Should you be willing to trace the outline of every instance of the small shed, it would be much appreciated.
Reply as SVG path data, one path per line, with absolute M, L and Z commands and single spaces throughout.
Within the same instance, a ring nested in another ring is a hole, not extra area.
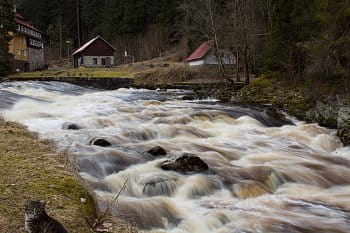
M 202 43 L 186 60 L 189 66 L 193 66 L 214 65 L 219 65 L 219 62 L 216 55 L 215 56 L 214 51 L 212 48 L 212 44 L 211 40 L 206 42 Z M 220 55 L 225 66 L 226 65 L 235 65 L 236 63 L 236 58 L 234 54 L 228 49 L 225 49 L 220 51 Z
M 97 36 L 84 44 L 73 52 L 73 57 L 74 67 L 84 66 L 85 67 L 110 67 L 115 65 L 114 54 L 116 50 L 113 46 L 100 36 Z

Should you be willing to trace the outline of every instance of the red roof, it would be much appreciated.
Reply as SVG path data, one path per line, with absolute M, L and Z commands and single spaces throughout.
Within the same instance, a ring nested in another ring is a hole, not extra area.
M 100 36 L 98 36 L 85 43 L 80 47 L 73 52 L 72 55 L 75 55 L 85 50 L 86 49 L 98 39 L 101 39 L 109 46 L 115 51 L 117 50 L 108 42 L 103 38 Z
M 16 22 L 31 29 L 36 31 L 42 33 L 41 31 L 30 24 L 26 21 L 24 19 L 21 15 L 17 13 L 15 16 L 15 22 Z
M 190 61 L 192 61 L 201 59 L 209 52 L 210 48 L 210 42 L 208 41 L 203 43 L 187 58 L 188 63 Z

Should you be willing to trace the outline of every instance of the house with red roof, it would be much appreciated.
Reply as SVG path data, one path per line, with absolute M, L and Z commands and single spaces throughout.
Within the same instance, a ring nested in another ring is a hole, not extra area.
M 103 38 L 101 36 L 97 36 L 83 44 L 83 45 L 74 51 L 73 54 L 74 67 L 84 66 L 85 67 L 110 67 L 115 65 L 114 56 L 116 49 L 108 42 Z
M 189 66 L 194 66 L 215 65 L 219 65 L 219 60 L 215 54 L 213 48 L 213 42 L 211 41 L 206 41 L 199 46 L 186 60 Z M 221 50 L 219 56 L 221 56 L 224 65 L 235 65 L 236 63 L 236 58 L 234 54 L 228 49 L 223 49 L 225 50 Z
M 17 13 L 16 12 L 14 21 L 16 25 L 16 30 L 12 32 L 9 32 L 12 37 L 12 39 L 9 45 L 9 52 L 13 54 L 14 58 L 12 64 L 12 68 L 13 72 L 17 71 L 18 72 L 33 71 L 45 68 L 44 67 L 44 48 L 43 35 L 41 31 L 32 25 L 22 17 L 23 16 Z

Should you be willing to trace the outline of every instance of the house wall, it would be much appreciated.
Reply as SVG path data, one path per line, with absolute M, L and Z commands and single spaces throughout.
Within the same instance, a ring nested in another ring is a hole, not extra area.
M 30 48 L 28 49 L 29 57 L 30 71 L 32 71 L 39 70 L 44 68 L 44 49 L 40 49 Z
M 187 63 L 190 66 L 211 65 L 218 65 L 219 63 L 213 51 L 209 51 L 204 57 L 203 59 L 191 61 Z M 223 63 L 226 65 L 235 65 L 236 63 L 236 58 L 234 54 L 231 51 L 227 50 L 223 52 Z
M 226 65 L 235 65 L 236 63 L 236 59 L 234 55 L 231 51 L 227 50 L 223 52 L 223 63 Z M 207 53 L 207 54 L 204 58 L 204 64 L 211 65 L 217 65 L 219 64 L 218 60 L 213 51 L 211 51 Z
M 113 56 L 83 56 L 85 57 L 81 57 L 77 58 L 78 62 L 78 66 L 93 67 L 103 67 L 107 66 L 102 64 L 102 59 L 105 58 L 105 59 L 107 58 L 111 59 L 111 66 L 113 66 L 115 64 Z M 94 58 L 98 59 L 97 60 L 97 64 L 94 63 Z M 83 60 L 83 65 L 82 62 L 82 58 Z
M 28 61 L 28 56 L 27 43 L 26 36 L 15 33 L 14 35 L 11 31 L 10 33 L 12 36 L 13 34 L 13 38 L 11 41 L 9 45 L 9 52 L 14 55 L 14 59 L 20 61 L 24 61 L 24 62 Z
M 82 52 L 84 56 L 113 56 L 114 54 L 114 50 L 100 38 L 99 38 L 87 48 Z
M 189 66 L 199 66 L 204 64 L 204 60 L 193 60 L 195 61 L 191 61 L 187 64 L 189 64 Z

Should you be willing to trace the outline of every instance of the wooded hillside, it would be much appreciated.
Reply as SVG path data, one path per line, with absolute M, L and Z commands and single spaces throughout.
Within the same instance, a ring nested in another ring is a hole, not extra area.
M 127 49 L 138 61 L 165 55 L 168 51 L 177 52 L 177 59 L 184 59 L 186 55 L 203 41 L 210 40 L 214 42 L 214 49 L 218 55 L 223 48 L 228 48 L 238 56 L 240 65 L 236 72 L 242 74 L 251 74 L 274 73 L 292 80 L 317 79 L 327 79 L 348 80 L 350 73 L 350 0 L 333 1 L 329 0 L 194 0 L 167 0 L 157 1 L 135 0 L 56 0 L 52 1 L 42 0 L 17 0 L 20 11 L 27 19 L 46 33 L 46 46 L 49 50 L 48 57 L 54 59 L 67 54 L 66 40 L 72 40 L 75 47 L 98 34 L 104 37 L 117 47 L 120 57 Z M 221 74 L 231 76 L 235 74 L 226 74 L 223 66 Z

